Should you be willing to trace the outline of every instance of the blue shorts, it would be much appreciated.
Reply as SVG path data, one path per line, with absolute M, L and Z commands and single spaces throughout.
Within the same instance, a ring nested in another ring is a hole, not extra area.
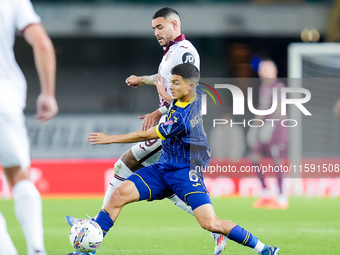
M 183 201 L 190 205 L 193 210 L 202 205 L 211 203 L 210 197 L 203 180 L 202 174 L 197 173 L 195 169 L 190 169 L 190 165 L 186 165 L 180 168 L 174 171 L 165 170 L 162 162 L 156 162 L 155 164 L 142 168 L 127 178 L 129 180 L 133 182 L 139 192 L 140 196 L 139 200 L 160 200 L 175 194 Z

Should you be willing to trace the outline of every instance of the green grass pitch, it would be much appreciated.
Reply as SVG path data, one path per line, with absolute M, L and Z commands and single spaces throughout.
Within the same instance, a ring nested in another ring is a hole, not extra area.
M 221 218 L 230 219 L 252 233 L 265 243 L 280 246 L 280 254 L 295 255 L 325 255 L 340 254 L 340 199 L 302 198 L 290 198 L 290 208 L 285 210 L 252 209 L 253 198 L 214 198 L 213 202 L 217 215 Z M 191 254 L 195 255 L 213 254 L 214 245 L 209 233 L 200 228 L 194 217 L 181 211 L 168 200 L 150 202 L 140 202 L 128 205 L 123 210 L 114 227 L 105 238 L 97 253 L 99 255 L 163 255 Z M 96 214 L 102 203 L 102 199 L 43 199 L 45 245 L 49 255 L 65 255 L 73 250 L 68 239 L 69 228 L 64 219 L 65 214 L 77 217 L 84 217 L 86 213 L 92 216 Z M 22 231 L 14 215 L 13 200 L 0 200 L 0 208 L 7 221 L 8 229 L 20 255 L 26 255 L 26 246 Z M 239 255 L 256 253 L 248 247 L 244 247 L 229 240 L 224 254 L 230 254 Z

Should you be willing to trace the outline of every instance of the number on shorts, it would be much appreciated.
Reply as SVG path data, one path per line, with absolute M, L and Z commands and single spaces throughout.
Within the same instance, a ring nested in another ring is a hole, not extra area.
M 158 139 L 155 139 L 151 140 L 145 141 L 145 145 L 148 147 L 150 147 L 157 142 Z
M 190 181 L 196 182 L 200 179 L 199 178 L 197 174 L 197 171 L 195 170 L 190 170 L 189 173 L 189 177 Z

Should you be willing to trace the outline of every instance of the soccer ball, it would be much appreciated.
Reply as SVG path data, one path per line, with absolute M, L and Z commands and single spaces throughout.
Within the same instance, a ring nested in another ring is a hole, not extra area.
M 82 219 L 73 225 L 69 234 L 69 239 L 72 246 L 74 248 L 78 251 L 86 253 L 91 252 L 97 250 L 101 243 L 103 239 L 103 233 L 101 228 L 95 221 L 86 219 Z

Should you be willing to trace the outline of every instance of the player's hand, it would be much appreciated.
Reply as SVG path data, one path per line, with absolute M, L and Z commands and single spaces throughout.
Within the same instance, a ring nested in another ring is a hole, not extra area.
M 166 101 L 170 103 L 173 99 L 172 96 L 168 95 L 166 92 L 166 91 L 163 78 L 161 77 L 163 76 L 158 75 L 158 80 L 154 82 L 155 85 L 157 89 L 158 94 Z
M 127 85 L 131 87 L 136 88 L 143 85 L 142 81 L 141 83 L 141 78 L 137 76 L 133 75 L 132 75 L 128 77 L 125 82 L 126 82 Z
M 163 78 L 160 74 L 159 76 L 158 74 L 157 79 L 158 77 L 157 81 L 154 82 L 155 86 L 156 85 L 158 93 L 160 94 L 165 91 L 164 79 Z
M 152 127 L 158 122 L 162 115 L 162 113 L 158 110 L 157 110 L 153 112 L 152 113 L 141 116 L 139 116 L 139 119 L 143 119 L 142 127 L 142 131 L 146 131 Z
M 58 112 L 58 106 L 56 100 L 54 96 L 48 95 L 42 93 L 38 96 L 36 104 L 37 109 L 36 118 L 42 122 L 46 121 L 50 119 L 55 116 Z
M 87 138 L 87 142 L 90 142 L 91 145 L 104 144 L 108 144 L 112 143 L 112 136 L 110 135 L 99 132 L 100 133 L 90 133 L 88 137 Z

